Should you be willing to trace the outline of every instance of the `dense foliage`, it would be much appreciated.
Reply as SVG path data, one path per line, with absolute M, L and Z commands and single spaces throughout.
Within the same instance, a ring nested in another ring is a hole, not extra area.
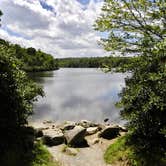
M 140 156 L 138 163 L 138 165 L 159 165 L 159 160 L 165 155 L 166 147 L 166 80 L 166 4 L 165 0 L 158 0 L 154 1 L 150 0 L 140 0 L 136 1 L 130 0 L 105 0 L 105 3 L 102 9 L 103 12 L 96 22 L 96 29 L 102 31 L 108 31 L 109 35 L 107 39 L 102 39 L 101 42 L 106 50 L 116 53 L 124 55 L 130 54 L 137 55 L 140 57 L 130 70 L 132 71 L 132 75 L 130 78 L 126 78 L 126 85 L 121 94 L 121 103 L 124 109 L 121 111 L 122 117 L 128 120 L 128 125 L 130 133 L 128 144 L 134 148 L 136 156 Z
M 22 64 L 21 68 L 26 71 L 40 71 L 53 70 L 58 69 L 57 63 L 55 59 L 52 56 L 41 51 L 31 47 L 26 49 L 27 48 L 22 48 L 20 45 L 16 44 L 11 44 L 8 42 L 2 39 L 0 39 L 0 46 L 4 46 L 8 48 L 13 50 L 13 52 L 12 56 L 14 56 L 19 59 L 22 63 Z
M 58 61 L 58 66 L 61 67 L 65 67 L 82 68 L 93 68 L 106 67 L 113 68 L 117 67 L 124 66 L 131 63 L 136 59 L 138 58 L 122 57 L 83 57 L 81 58 L 69 58 L 57 59 Z
M 36 50 L 32 48 L 26 49 L 22 49 L 19 45 L 20 52 L 26 57 L 19 58 L 16 52 L 16 46 L 10 44 L 4 40 L 0 40 L 0 96 L 1 100 L 0 113 L 0 129 L 1 133 L 0 142 L 0 165 L 5 166 L 37 166 L 41 165 L 46 166 L 57 166 L 57 163 L 53 162 L 51 154 L 47 151 L 45 147 L 39 142 L 35 143 L 35 130 L 31 127 L 26 126 L 28 116 L 32 114 L 32 109 L 33 103 L 37 98 L 38 95 L 43 95 L 42 89 L 27 77 L 26 73 L 21 70 L 26 64 L 25 59 L 28 55 L 36 56 Z M 43 54 L 47 59 L 46 60 L 49 66 L 43 66 L 43 64 L 40 64 L 40 67 L 46 71 L 46 67 L 50 67 L 50 61 L 53 61 L 52 56 L 48 62 L 47 55 Z M 27 66 L 31 69 L 37 66 Z M 0 10 L 0 16 L 2 13 Z M 38 60 L 34 58 L 34 60 Z
M 32 106 L 33 102 L 36 98 L 37 95 L 42 95 L 43 93 L 41 88 L 37 86 L 37 85 L 27 78 L 25 73 L 19 69 L 20 64 L 18 60 L 13 56 L 12 57 L 13 51 L 5 47 L 0 47 L 0 96 L 1 100 L 0 119 L 0 129 L 3 134 L 0 138 L 0 151 L 1 151 L 5 150 L 8 146 L 12 145 L 13 142 L 18 141 L 18 133 L 17 133 L 21 127 L 27 123 L 27 118 L 31 113 L 32 115 Z

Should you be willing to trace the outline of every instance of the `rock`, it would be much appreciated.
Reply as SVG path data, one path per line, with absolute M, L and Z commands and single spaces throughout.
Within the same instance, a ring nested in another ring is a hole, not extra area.
M 35 130 L 35 136 L 36 138 L 44 136 L 43 135 L 43 128 L 38 128 L 36 129 Z
M 50 127 L 41 127 L 39 128 L 35 128 L 37 129 L 41 129 L 42 131 L 50 129 Z
M 94 134 L 98 132 L 98 127 L 89 127 L 88 129 L 87 127 L 86 134 L 86 135 L 90 135 Z
M 100 141 L 100 139 L 98 138 L 94 138 L 92 141 L 92 145 L 95 144 L 99 143 Z
M 109 118 L 105 118 L 104 121 L 105 122 L 109 121 Z
M 99 124 L 98 127 L 99 132 L 100 131 L 106 128 L 106 124 Z
M 87 120 L 82 120 L 77 124 L 85 128 L 94 127 L 98 126 L 98 124 L 92 122 Z
M 100 132 L 98 136 L 106 139 L 112 139 L 120 135 L 119 132 L 120 131 L 119 127 L 115 126 L 108 126 Z
M 75 146 L 80 145 L 84 142 L 84 138 L 86 133 L 86 129 L 81 126 L 76 126 L 71 130 L 66 130 L 64 134 L 64 135 L 66 139 L 66 143 L 72 146 L 77 145 Z
M 127 128 L 123 127 L 125 126 L 120 126 L 119 124 L 119 127 L 120 131 L 124 132 L 128 132 Z
M 70 121 L 66 121 L 65 123 L 60 126 L 60 129 L 64 131 L 67 130 L 71 130 L 76 126 L 75 122 Z
M 52 125 L 52 129 L 56 128 L 55 127 L 55 125 Z
M 78 152 L 78 150 L 74 148 L 68 147 L 67 148 L 66 146 L 65 151 L 66 154 L 76 156 Z
M 44 119 L 43 124 L 49 124 L 54 123 L 50 120 L 45 120 Z
M 64 135 L 61 130 L 55 130 L 51 129 L 49 130 L 48 130 L 44 132 L 44 136 L 42 137 L 43 143 L 49 146 L 53 146 L 58 145 L 64 143 L 65 137 L 64 139 Z

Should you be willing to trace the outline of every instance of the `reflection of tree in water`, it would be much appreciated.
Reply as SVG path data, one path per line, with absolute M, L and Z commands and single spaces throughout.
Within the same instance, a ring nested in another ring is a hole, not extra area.
M 28 73 L 29 77 L 33 80 L 38 83 L 43 84 L 45 83 L 47 76 L 49 78 L 50 76 L 50 78 L 54 76 L 54 72 L 52 71 L 47 71 L 45 72 L 38 72 Z

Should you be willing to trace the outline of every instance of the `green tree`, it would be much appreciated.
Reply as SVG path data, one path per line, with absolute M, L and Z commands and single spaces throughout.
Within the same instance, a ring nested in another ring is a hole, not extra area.
M 32 109 L 33 101 L 36 100 L 36 96 L 38 95 L 42 95 L 43 93 L 42 89 L 30 80 L 29 80 L 24 72 L 19 69 L 20 64 L 18 60 L 14 57 L 12 56 L 13 52 L 12 50 L 6 48 L 1 46 L 0 49 L 0 96 L 1 100 L 0 121 L 0 130 L 1 130 L 3 134 L 0 139 L 0 149 L 4 151 L 6 146 L 10 146 L 13 141 L 16 141 L 17 133 L 18 130 L 27 123 L 27 119 L 30 114 L 32 114 Z
M 8 47 L 11 45 L 9 43 L 3 40 L 0 40 L 0 101 L 1 99 L 0 106 L 0 129 L 1 133 L 0 142 L 0 165 L 5 166 L 21 166 L 52 165 L 58 165 L 52 161 L 52 157 L 45 147 L 39 142 L 35 142 L 35 132 L 33 128 L 26 126 L 28 117 L 32 112 L 32 107 L 33 103 L 37 98 L 38 95 L 43 95 L 43 92 L 41 88 L 27 77 L 26 73 L 20 70 L 22 63 L 16 58 L 15 53 L 16 50 L 12 47 Z M 22 55 L 22 49 L 18 44 L 17 51 Z
M 2 39 L 0 39 L 0 45 L 1 47 L 5 47 L 13 50 L 12 56 L 13 56 L 20 60 L 22 63 L 21 69 L 28 72 L 42 71 L 53 70 L 57 70 L 58 68 L 58 64 L 54 58 L 49 54 L 47 54 L 39 50 L 37 51 L 33 48 L 31 47 L 26 49 L 17 44 L 12 44 Z
M 37 49 L 31 47 L 27 48 L 27 53 L 30 55 L 35 55 L 36 54 L 36 50 Z
M 121 114 L 124 119 L 128 120 L 129 133 L 128 142 L 134 149 L 137 155 L 140 155 L 144 161 L 141 165 L 147 165 L 153 162 L 153 165 L 158 165 L 154 162 L 158 162 L 165 154 L 166 148 L 166 107 L 166 33 L 166 0 L 136 0 L 138 1 L 130 0 L 105 0 L 101 16 L 96 20 L 95 29 L 101 31 L 108 31 L 108 38 L 102 39 L 100 40 L 106 50 L 116 54 L 126 55 L 130 54 L 140 56 L 134 64 L 129 68 L 132 73 L 131 77 L 126 78 L 126 85 L 121 94 L 121 103 L 123 107 Z

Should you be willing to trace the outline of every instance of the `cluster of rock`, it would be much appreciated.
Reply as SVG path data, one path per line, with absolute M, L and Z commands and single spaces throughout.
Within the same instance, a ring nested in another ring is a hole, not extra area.
M 62 144 L 64 143 L 73 147 L 76 147 L 84 145 L 84 146 L 87 145 L 87 141 L 86 141 L 85 137 L 89 135 L 97 134 L 98 137 L 101 137 L 107 139 L 111 139 L 116 137 L 120 135 L 120 131 L 128 131 L 123 127 L 118 125 L 102 124 L 98 124 L 85 120 L 83 120 L 77 123 L 73 122 L 66 122 L 62 124 L 57 126 L 57 124 L 55 127 L 54 123 L 49 122 L 43 122 L 48 125 L 47 127 L 41 128 L 36 129 L 36 137 L 40 137 L 43 141 L 43 143 L 49 146 L 53 146 Z M 98 143 L 98 139 L 96 139 L 95 143 Z

